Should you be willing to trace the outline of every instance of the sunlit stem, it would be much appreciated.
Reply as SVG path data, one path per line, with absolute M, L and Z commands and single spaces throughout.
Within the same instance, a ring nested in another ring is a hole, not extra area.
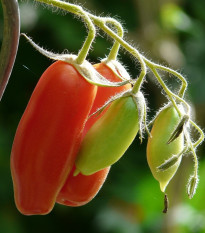
M 156 67 L 154 68 L 159 69 L 167 72 L 175 76 L 180 79 L 180 80 L 182 83 L 181 87 L 178 94 L 179 97 L 183 98 L 185 92 L 187 87 L 187 82 L 185 78 L 179 73 L 169 68 L 155 63 L 150 61 L 146 58 L 143 55 L 143 58 L 147 66 L 151 68 L 152 67 Z
M 187 192 L 190 199 L 192 198 L 196 191 L 198 180 L 198 161 L 194 146 L 191 140 L 189 133 L 185 130 L 184 133 L 187 143 L 189 147 L 189 151 L 191 151 L 194 161 L 194 174 L 190 176 L 190 177 L 187 188 Z
M 118 36 L 122 38 L 123 38 L 124 33 L 122 25 L 116 20 L 112 18 L 104 18 L 104 19 L 107 24 L 112 24 L 115 28 L 116 26 Z M 107 61 L 116 60 L 119 50 L 120 46 L 120 43 L 117 41 L 115 41 L 113 47 L 111 49 L 109 54 L 107 58 Z
M 191 146 L 191 150 L 193 154 L 194 162 L 194 169 L 195 177 L 198 177 L 198 161 L 196 153 L 192 143 L 191 142 L 190 148 Z
M 92 22 L 90 18 L 87 13 L 87 12 L 84 11 L 81 6 L 76 5 L 61 1 L 55 0 L 36 0 L 36 1 L 44 3 L 61 8 L 62 9 L 77 15 L 81 16 L 85 21 L 87 25 L 89 32 L 87 37 L 81 49 L 78 54 L 76 61 L 78 64 L 82 64 L 86 57 L 90 49 L 92 43 L 95 37 L 95 27 Z
M 159 74 L 155 68 L 152 67 L 150 68 L 154 75 L 157 79 L 160 84 L 166 93 L 173 105 L 178 113 L 178 114 L 181 118 L 182 115 L 178 107 L 177 106 L 177 105 L 175 101 L 173 98 L 173 97 L 170 91 L 167 87 Z
M 76 60 L 76 61 L 78 64 L 82 64 L 83 62 L 86 58 L 88 54 L 93 41 L 95 37 L 95 27 L 90 19 L 84 11 L 82 10 L 83 15 L 84 19 L 86 22 L 88 26 L 89 32 L 87 37 L 81 49 L 78 54 L 78 56 Z
M 155 68 L 156 67 L 150 67 L 151 70 L 154 74 L 160 84 L 169 97 L 172 102 L 173 102 L 172 99 L 173 101 L 173 97 L 177 100 L 185 105 L 186 109 L 186 112 L 189 116 L 190 114 L 190 107 L 186 101 L 168 89 L 166 85 L 159 74 Z
M 92 31 L 94 34 L 95 30 L 94 28 L 93 30 L 93 24 L 90 24 L 90 18 L 93 22 L 94 24 L 100 28 L 112 38 L 118 42 L 122 46 L 131 54 L 135 57 L 137 58 L 141 65 L 141 72 L 138 79 L 139 80 L 136 84 L 133 89 L 133 93 L 137 93 L 137 92 L 141 85 L 142 81 L 146 74 L 146 65 L 137 49 L 136 49 L 130 45 L 108 27 L 106 26 L 106 22 L 101 18 L 93 15 L 84 11 L 80 6 L 77 6 L 69 3 L 56 0 L 36 0 L 36 1 L 45 3 L 58 7 L 62 9 L 83 17 L 88 25 L 88 28 L 91 32 L 88 37 L 90 38 L 92 37 Z M 82 57 L 85 57 L 85 53 L 83 51 L 84 56 L 80 54 L 79 53 L 80 57 L 78 61 L 79 62 L 83 61 Z M 89 46 L 85 46 L 85 51 L 88 47 Z M 87 20 L 88 14 L 89 14 L 89 20 Z M 89 39 L 88 44 L 92 41 Z M 82 49 L 80 52 L 81 53 Z
M 200 136 L 200 137 L 193 145 L 194 149 L 195 148 L 204 140 L 204 134 L 202 130 L 201 130 L 199 126 L 196 126 L 198 125 L 191 120 L 189 120 L 190 124 L 194 127 L 195 127 L 195 129 L 199 132 Z
M 146 67 L 145 63 L 142 58 L 140 53 L 139 53 L 137 49 L 136 49 L 130 45 L 108 27 L 105 24 L 100 18 L 93 15 L 90 15 L 90 17 L 94 23 L 96 25 L 109 35 L 111 37 L 117 41 L 118 42 L 119 42 L 121 46 L 125 49 L 132 55 L 137 58 L 140 63 L 141 67 L 141 72 L 138 79 L 139 81 L 135 83 L 134 88 L 133 86 L 133 91 L 132 91 L 134 94 L 138 92 L 139 88 L 140 88 L 144 77 L 145 77 L 146 73 Z
M 192 153 L 194 161 L 194 176 L 197 177 L 198 177 L 198 161 L 196 153 L 193 145 L 191 141 L 189 143 L 190 149 Z
M 147 124 L 147 112 L 146 101 L 144 104 L 144 117 L 143 115 L 144 125 L 145 130 L 150 138 L 151 137 L 152 137 L 150 132 L 149 131 Z
M 141 86 L 143 82 L 144 78 L 146 74 L 146 69 L 144 70 L 142 70 L 136 82 L 133 87 L 132 92 L 132 93 L 136 94 L 139 90 L 140 91 Z

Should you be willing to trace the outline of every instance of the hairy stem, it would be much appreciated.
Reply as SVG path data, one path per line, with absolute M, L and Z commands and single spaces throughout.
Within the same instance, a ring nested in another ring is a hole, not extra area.
M 111 24 L 116 27 L 118 36 L 122 38 L 123 38 L 124 33 L 122 25 L 116 20 L 112 18 L 104 18 L 104 19 L 107 24 Z M 110 52 L 107 58 L 107 61 L 116 60 L 119 50 L 120 46 L 120 43 L 117 41 L 115 41 L 113 47 L 112 47 Z
M 36 0 L 36 1 L 44 3 L 57 7 L 82 17 L 85 21 L 87 25 L 89 32 L 87 37 L 80 51 L 76 60 L 76 61 L 78 64 L 82 64 L 86 57 L 90 49 L 92 43 L 95 37 L 95 27 L 92 22 L 87 12 L 82 9 L 82 7 L 77 5 L 66 2 L 61 1 L 57 0 Z
M 194 128 L 198 131 L 200 135 L 199 139 L 195 142 L 193 146 L 194 146 L 195 149 L 204 139 L 204 134 L 202 130 L 201 130 L 199 126 L 196 126 L 198 125 L 191 120 L 189 120 L 189 121 Z
M 96 25 L 109 35 L 111 37 L 116 40 L 116 41 L 120 43 L 121 46 L 125 49 L 132 55 L 137 58 L 140 63 L 141 67 L 141 72 L 138 79 L 139 81 L 136 86 L 133 87 L 133 93 L 137 93 L 137 92 L 139 88 L 139 83 L 141 86 L 142 81 L 146 74 L 146 66 L 144 61 L 143 60 L 141 55 L 138 51 L 138 50 L 133 47 L 125 41 L 118 35 L 111 30 L 111 29 L 106 26 L 104 22 L 102 22 L 100 18 L 96 16 L 92 15 L 90 15 L 90 16 L 94 23 Z
M 185 92 L 187 87 L 187 83 L 185 79 L 182 75 L 175 71 L 169 68 L 157 64 L 150 61 L 140 54 L 139 51 L 132 46 L 123 39 L 123 28 L 119 22 L 111 18 L 102 17 L 98 17 L 92 14 L 85 11 L 79 6 L 65 2 L 57 0 L 36 0 L 36 1 L 44 3 L 58 7 L 64 10 L 68 11 L 81 17 L 85 20 L 89 30 L 88 36 L 82 48 L 79 52 L 77 60 L 77 63 L 81 64 L 86 57 L 95 36 L 95 29 L 94 24 L 115 40 L 115 42 L 112 48 L 108 57 L 108 60 L 116 59 L 119 49 L 120 45 L 126 50 L 133 56 L 138 59 L 141 66 L 141 71 L 139 76 L 132 89 L 132 93 L 136 94 L 140 89 L 144 79 L 146 72 L 148 66 L 166 93 L 170 100 L 180 116 L 183 116 L 177 105 L 176 101 L 183 103 L 187 109 L 188 116 L 190 112 L 190 107 L 183 98 Z M 177 95 L 170 91 L 162 79 L 157 70 L 165 71 L 173 75 L 179 79 L 182 83 L 182 84 Z M 197 147 L 204 139 L 204 135 L 202 131 L 194 122 L 190 120 L 191 125 L 196 128 L 201 135 L 197 142 L 193 143 L 193 148 Z M 116 33 L 105 24 L 110 24 L 114 25 L 117 29 L 117 33 Z M 3 0 L 1 1 L 7 1 Z
M 155 76 L 162 87 L 163 89 L 166 93 L 172 103 L 179 115 L 181 117 L 182 114 L 181 113 L 178 107 L 177 106 L 177 105 L 174 99 L 173 98 L 173 97 L 170 91 L 167 87 L 157 71 L 153 66 L 152 68 L 150 68 L 154 75 Z
M 143 55 L 143 58 L 147 66 L 151 68 L 152 67 L 165 71 L 175 76 L 180 79 L 180 80 L 182 83 L 182 85 L 179 91 L 178 96 L 182 98 L 183 98 L 185 92 L 187 87 L 187 82 L 183 76 L 177 72 L 169 68 L 155 63 L 150 61 L 146 58 Z

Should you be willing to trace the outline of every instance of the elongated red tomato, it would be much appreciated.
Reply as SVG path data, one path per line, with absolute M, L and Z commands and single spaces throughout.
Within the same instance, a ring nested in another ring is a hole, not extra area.
M 82 174 L 76 176 L 72 176 L 75 169 L 75 166 L 74 166 L 66 181 L 57 198 L 57 202 L 64 205 L 71 206 L 79 206 L 84 205 L 93 199 L 100 189 L 105 181 L 110 168 L 110 167 L 105 168 L 89 176 L 86 176 Z M 92 107 L 91 114 L 95 112 L 99 107 L 103 106 L 106 101 L 112 96 L 120 92 L 130 89 L 132 87 L 129 85 L 118 87 L 98 87 L 97 94 L 94 103 Z M 120 81 L 118 77 L 114 74 L 112 70 L 103 63 L 98 64 L 94 65 L 95 69 L 109 81 L 116 82 Z M 83 133 L 83 137 L 91 127 L 106 111 L 105 109 L 99 116 L 94 116 L 90 117 L 86 123 Z
M 83 128 L 91 108 L 97 91 L 97 87 L 88 83 L 78 72 L 72 65 L 61 61 L 57 61 L 48 68 L 43 74 L 36 86 L 25 111 L 18 126 L 14 140 L 11 155 L 11 169 L 14 187 L 15 200 L 16 205 L 20 212 L 26 215 L 39 214 L 46 214 L 50 212 L 55 204 L 56 198 L 73 166 L 78 148 L 81 141 Z

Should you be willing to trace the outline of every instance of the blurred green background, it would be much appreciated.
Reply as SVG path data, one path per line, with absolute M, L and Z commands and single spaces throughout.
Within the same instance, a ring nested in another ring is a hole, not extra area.
M 36 83 L 43 72 L 52 62 L 35 51 L 24 38 L 20 38 L 20 42 L 17 57 L 11 77 L 0 106 L 0 233 L 50 233 L 54 232 L 63 233 L 79 233 L 83 232 L 98 233 L 187 233 L 191 232 L 198 233 L 205 232 L 205 161 L 204 157 L 205 145 L 199 146 L 198 153 L 200 164 L 199 170 L 200 180 L 197 192 L 193 199 L 189 200 L 186 194 L 186 184 L 193 165 L 191 157 L 184 157 L 180 168 L 167 189 L 170 200 L 170 207 L 167 214 L 163 214 L 163 195 L 160 191 L 158 183 L 152 176 L 146 161 L 146 138 L 140 146 L 138 135 L 134 142 L 120 161 L 113 166 L 103 187 L 95 199 L 85 206 L 73 208 L 62 206 L 57 204 L 51 213 L 45 216 L 24 216 L 19 213 L 14 204 L 12 181 L 9 167 L 11 146 L 18 123 Z M 114 17 L 122 22 L 127 31 L 126 38 L 129 42 L 137 47 L 146 56 L 152 60 L 169 66 L 179 71 L 186 76 L 189 84 L 186 99 L 193 107 L 193 117 L 200 126 L 205 127 L 205 84 L 204 80 L 205 66 L 205 0 L 199 0 L 113 0 L 77 0 L 72 2 L 78 3 L 97 15 L 110 16 Z M 86 30 L 82 22 L 71 15 L 36 3 L 29 1 L 20 1 L 21 25 L 21 32 L 27 33 L 37 43 L 47 49 L 56 52 L 61 52 L 65 51 L 76 54 L 80 48 L 86 35 Z M 148 74 L 147 81 L 142 88 L 149 105 L 149 115 L 150 119 L 166 101 L 152 75 Z M 100 31 L 98 36 L 88 57 L 89 61 L 94 63 L 98 62 L 107 55 L 112 44 L 111 40 Z M 139 64 L 121 49 L 119 56 L 120 61 L 126 66 L 133 78 L 136 78 L 139 71 Z M 178 87 L 179 83 L 173 78 L 164 76 L 169 86 Z M 0 12 L 0 40 L 2 40 L 2 11 Z

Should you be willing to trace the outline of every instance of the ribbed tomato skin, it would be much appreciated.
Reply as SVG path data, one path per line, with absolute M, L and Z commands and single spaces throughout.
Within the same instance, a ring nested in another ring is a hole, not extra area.
M 36 86 L 18 126 L 14 140 L 11 155 L 11 170 L 14 187 L 14 192 L 16 205 L 20 212 L 25 215 L 42 214 L 46 214 L 50 212 L 55 204 L 56 198 L 66 179 L 73 166 L 78 149 L 82 138 L 82 134 L 84 126 L 92 106 L 97 91 L 97 87 L 88 83 L 71 64 L 60 61 L 54 63 L 44 72 Z

